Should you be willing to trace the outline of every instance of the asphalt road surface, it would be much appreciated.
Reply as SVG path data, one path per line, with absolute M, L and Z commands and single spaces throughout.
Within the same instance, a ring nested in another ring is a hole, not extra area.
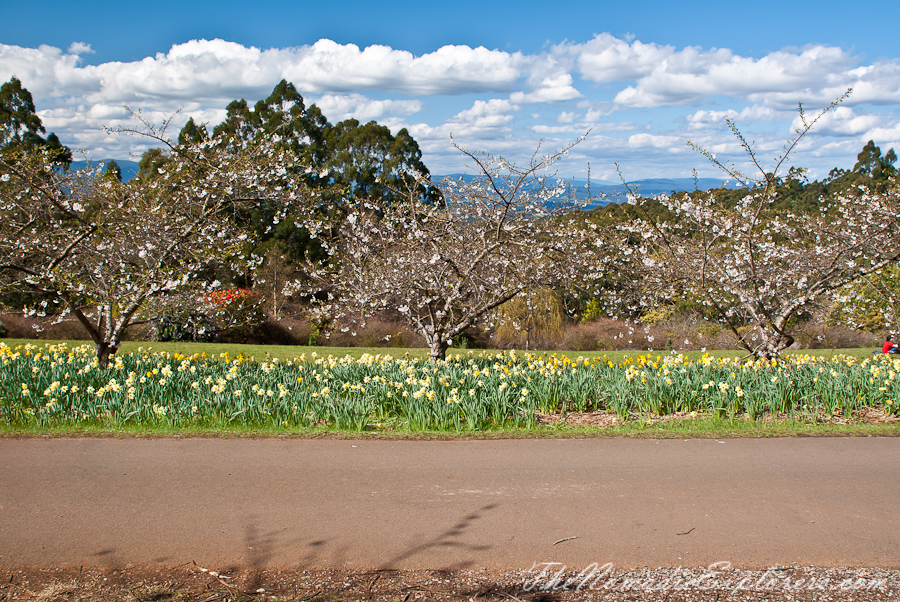
M 900 438 L 848 438 L 661 440 L 591 439 L 559 440 L 419 441 L 268 439 L 0 439 L 0 565 L 115 567 L 196 564 L 211 568 L 286 568 L 529 569 L 536 563 L 555 562 L 574 568 L 611 562 L 616 568 L 698 566 L 725 560 L 745 569 L 782 565 L 900 568 Z

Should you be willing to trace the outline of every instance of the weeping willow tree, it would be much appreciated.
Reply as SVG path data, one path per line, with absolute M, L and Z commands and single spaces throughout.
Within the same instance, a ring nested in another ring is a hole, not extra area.
M 551 342 L 560 338 L 564 333 L 568 318 L 563 300 L 552 290 L 545 287 L 527 292 L 508 301 L 499 308 L 495 318 L 496 327 L 493 333 L 495 344 L 500 347 L 513 347 L 522 349 L 547 348 Z

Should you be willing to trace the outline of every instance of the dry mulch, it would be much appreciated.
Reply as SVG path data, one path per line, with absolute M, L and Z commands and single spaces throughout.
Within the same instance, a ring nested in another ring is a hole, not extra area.
M 900 423 L 900 415 L 885 413 L 881 408 L 863 408 L 855 413 L 850 419 L 840 415 L 828 416 L 822 411 L 817 418 L 810 414 L 799 414 L 795 417 L 784 415 L 777 417 L 776 422 L 785 423 L 795 420 L 811 423 L 840 425 L 857 424 L 883 424 Z M 591 411 L 587 412 L 572 412 L 548 414 L 538 413 L 539 423 L 543 425 L 592 427 L 597 428 L 608 428 L 622 425 L 624 421 L 618 418 L 615 413 L 607 411 Z M 652 416 L 652 422 L 670 422 L 696 419 L 709 416 L 687 413 L 686 411 L 662 416 Z M 767 416 L 760 420 L 760 424 L 771 422 L 771 417 Z M 628 420 L 634 420 L 634 416 Z
M 515 571 L 466 570 L 450 571 L 399 571 L 389 570 L 355 571 L 328 570 L 316 571 L 261 569 L 234 569 L 214 571 L 193 565 L 170 568 L 45 569 L 21 567 L 0 567 L 0 600 L 110 602 L 227 602 L 274 601 L 297 602 L 358 600 L 395 602 L 468 600 L 571 601 L 607 600 L 676 602 L 733 600 L 738 601 L 781 600 L 812 601 L 832 600 L 869 602 L 900 599 L 900 571 L 885 569 L 786 567 L 755 571 L 668 568 L 606 571 L 602 570 L 558 573 L 555 568 L 541 573 L 541 567 Z

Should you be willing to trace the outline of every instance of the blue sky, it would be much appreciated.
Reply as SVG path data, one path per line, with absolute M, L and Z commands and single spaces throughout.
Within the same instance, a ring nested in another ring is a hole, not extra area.
M 839 109 L 826 116 L 794 156 L 794 164 L 809 167 L 814 177 L 823 177 L 832 166 L 850 167 L 867 139 L 900 150 L 900 53 L 895 46 L 896 18 L 886 10 L 859 11 L 843 2 L 691 2 L 450 2 L 176 2 L 162 0 L 151 3 L 69 2 L 15 3 L 4 8 L 0 29 L 0 82 L 16 74 L 33 94 L 45 125 L 71 147 L 86 150 L 89 156 L 125 158 L 144 149 L 142 139 L 107 135 L 102 126 L 129 125 L 125 104 L 158 122 L 180 109 L 173 123 L 177 127 L 189 117 L 217 124 L 230 100 L 241 97 L 253 101 L 266 96 L 282 77 L 294 82 L 307 101 L 317 103 L 332 123 L 350 117 L 410 130 L 423 149 L 426 163 L 435 174 L 463 171 L 463 163 L 450 144 L 450 133 L 465 146 L 525 161 L 542 138 L 546 147 L 563 145 L 592 130 L 559 168 L 560 175 L 583 176 L 589 163 L 594 178 L 615 180 L 614 161 L 629 179 L 689 176 L 692 167 L 711 177 L 718 172 L 685 143 L 690 139 L 725 159 L 742 160 L 741 151 L 723 120 L 732 117 L 769 163 L 797 124 L 797 102 L 814 113 L 851 85 L 855 90 Z

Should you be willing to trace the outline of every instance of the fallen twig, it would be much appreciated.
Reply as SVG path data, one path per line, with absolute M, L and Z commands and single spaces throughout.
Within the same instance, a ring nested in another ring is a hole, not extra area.
M 573 537 L 569 537 L 561 539 L 552 544 L 554 546 L 558 544 L 566 541 L 573 540 L 579 538 L 576 536 L 571 536 Z

